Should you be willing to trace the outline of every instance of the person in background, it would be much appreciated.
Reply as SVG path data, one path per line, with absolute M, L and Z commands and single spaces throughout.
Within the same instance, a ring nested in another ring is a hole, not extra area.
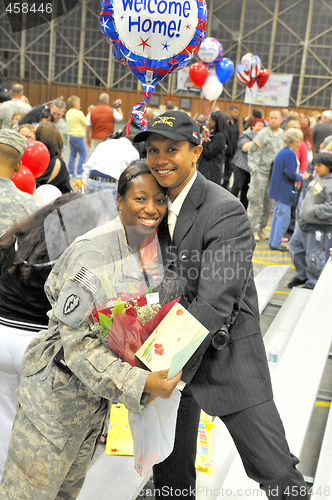
M 57 211 L 66 204 L 83 196 L 72 193 L 60 197 L 52 203 L 35 212 L 29 217 L 10 228 L 0 239 L 0 326 L 1 330 L 0 343 L 0 481 L 6 459 L 11 431 L 16 412 L 17 404 L 16 390 L 23 379 L 23 355 L 29 343 L 39 331 L 47 328 L 48 322 L 47 313 L 51 307 L 44 291 L 44 284 L 55 262 L 51 262 L 48 253 L 44 225 L 47 221 L 48 215 Z M 85 203 L 80 203 L 80 211 L 72 210 L 70 216 L 76 229 L 75 235 L 78 236 L 97 226 L 89 203 L 87 199 Z M 54 239 L 61 240 L 62 229 L 59 218 L 56 226 L 56 219 L 52 218 L 52 228 L 48 227 L 48 238 L 52 230 Z
M 226 123 L 224 115 L 219 111 L 214 111 L 210 116 L 207 124 L 209 131 L 209 136 L 205 135 L 207 134 L 206 126 L 204 128 L 202 136 L 204 140 L 202 143 L 203 148 L 202 153 L 198 161 L 197 168 L 205 178 L 219 185 L 221 184 L 222 172 L 225 157 L 226 137 L 225 139 Z
M 22 124 L 30 123 L 35 129 L 42 122 L 48 123 L 53 122 L 53 117 L 48 106 L 46 105 L 40 105 L 33 108 L 20 119 L 18 123 L 19 128 Z
M 66 114 L 66 121 L 69 128 L 69 133 L 70 155 L 68 163 L 68 169 L 70 176 L 75 175 L 75 161 L 77 154 L 79 158 L 77 169 L 77 175 L 81 176 L 83 172 L 83 167 L 86 157 L 86 149 L 84 141 L 87 118 L 81 110 L 81 99 L 77 96 L 74 95 L 69 97 L 67 101 L 68 110 Z
M 237 198 L 240 192 L 240 200 L 246 210 L 248 206 L 247 192 L 249 188 L 250 176 L 248 165 L 248 151 L 252 144 L 254 138 L 257 133 L 264 128 L 264 122 L 262 118 L 252 118 L 250 121 L 251 125 L 240 135 L 237 147 L 237 150 L 233 159 L 234 171 L 234 181 L 230 192 Z
M 253 143 L 248 152 L 248 165 L 251 177 L 247 196 L 249 201 L 248 208 L 248 214 L 253 229 L 255 240 L 258 241 L 261 239 L 267 240 L 270 236 L 264 231 L 274 205 L 273 200 L 268 197 L 271 171 L 273 162 L 277 153 L 282 149 L 283 145 L 282 137 L 284 132 L 280 129 L 281 119 L 281 115 L 279 110 L 272 110 L 269 115 L 268 127 L 266 127 L 257 134 Z
M 174 110 L 174 102 L 170 100 L 167 100 L 165 104 L 166 111 L 170 111 Z
M 310 125 L 310 119 L 308 116 L 304 116 L 300 121 L 301 130 L 302 130 L 304 137 L 304 141 L 306 145 L 308 153 L 308 163 L 311 163 L 313 158 L 314 152 L 314 146 Z
M 289 128 L 283 135 L 284 148 L 275 156 L 269 192 L 269 197 L 276 201 L 272 218 L 269 240 L 269 245 L 271 250 L 284 252 L 287 251 L 287 247 L 281 244 L 283 235 L 285 234 L 289 226 L 291 215 L 291 206 L 295 206 L 297 201 L 297 195 L 296 182 L 302 181 L 302 175 L 297 173 L 297 159 L 295 154 L 303 140 L 303 135 L 302 131 L 296 128 Z
M 63 142 L 64 147 L 68 146 L 69 140 L 69 129 L 64 117 L 66 109 L 66 104 L 64 100 L 60 98 L 56 98 L 49 106 L 51 113 L 53 117 L 53 121 L 54 125 L 58 128 L 61 134 Z
M 34 127 L 30 124 L 27 123 L 20 126 L 19 127 L 17 131 L 19 133 L 25 137 L 27 139 L 28 143 L 36 140 L 35 135 L 35 131 Z
M 97 146 L 109 136 L 113 134 L 114 126 L 114 121 L 120 122 L 123 118 L 123 112 L 121 107 L 122 103 L 121 99 L 117 99 L 114 105 L 115 109 L 109 105 L 110 99 L 109 94 L 103 93 L 99 95 L 99 100 L 96 106 L 88 113 L 86 125 L 86 145 L 90 148 L 89 157 L 94 152 Z
M 200 116 L 199 114 L 195 120 L 196 122 L 199 126 L 201 131 L 202 131 L 202 127 L 205 126 L 206 126 L 206 119 L 204 114 L 201 114 Z
M 322 113 L 320 122 L 315 125 L 312 130 L 312 136 L 316 154 L 320 151 L 321 144 L 327 136 L 332 135 L 332 111 L 327 110 Z
M 99 144 L 94 152 L 83 166 L 83 172 L 82 179 L 86 187 L 86 195 L 98 191 L 110 189 L 115 197 L 116 193 L 118 180 L 123 170 L 132 162 L 140 158 L 137 150 L 129 139 L 125 137 L 117 139 L 109 139 Z
M 304 136 L 302 132 L 303 141 L 302 139 L 295 153 L 299 163 L 299 171 L 302 173 L 306 171 L 308 166 L 308 150 L 305 142 L 304 141 Z M 287 123 L 286 127 L 286 131 L 290 130 L 288 129 L 294 128 L 298 130 L 301 130 L 301 126 L 299 121 L 296 120 L 292 120 Z
M 11 96 L 11 100 L 3 102 L 0 108 L 0 120 L 1 130 L 6 128 L 10 129 L 12 125 L 12 117 L 16 111 L 20 111 L 25 114 L 29 112 L 31 108 L 30 104 L 24 103 L 21 99 L 24 90 L 23 85 L 19 84 L 13 84 L 10 92 Z
M 117 296 L 128 289 L 128 283 L 145 283 L 145 276 L 139 258 L 140 245 L 146 236 L 154 234 L 166 211 L 166 192 L 155 180 L 146 164 L 141 163 L 127 168 L 120 177 L 117 200 L 120 214 L 116 219 L 77 238 L 60 257 L 49 276 L 45 285 L 45 291 L 51 305 L 48 328 L 39 332 L 29 345 L 23 359 L 24 379 L 16 393 L 19 404 L 12 430 L 7 458 L 0 486 L 0 497 L 10 500 L 21 498 L 54 500 L 58 498 L 74 500 L 78 496 L 81 489 L 112 401 L 122 403 L 133 412 L 141 413 L 146 404 L 156 397 L 168 399 L 181 378 L 181 373 L 167 381 L 167 370 L 150 372 L 124 362 L 99 340 L 92 330 L 89 318 L 96 300 L 100 300 L 105 296 L 98 276 L 108 275 L 113 278 L 113 287 Z M 96 280 L 97 286 L 93 286 L 91 279 Z
M 37 209 L 37 205 L 32 195 L 19 190 L 11 180 L 15 172 L 18 172 L 22 163 L 21 158 L 27 146 L 27 139 L 20 134 L 10 129 L 4 129 L 0 131 L 0 236 L 16 223 L 32 214 Z
M 62 194 L 68 193 L 72 191 L 70 184 L 70 180 L 67 168 L 65 163 L 61 156 L 63 147 L 62 137 L 57 127 L 51 123 L 42 123 L 37 128 L 35 134 L 36 140 L 45 144 L 50 154 L 50 159 L 48 167 L 42 175 L 36 178 L 36 188 L 44 184 L 51 184 L 59 188 Z
M 281 129 L 285 130 L 286 125 L 286 121 L 288 117 L 290 112 L 288 108 L 284 108 L 281 112 L 281 116 L 282 120 L 280 127 Z
M 19 111 L 17 112 L 15 112 L 12 117 L 12 130 L 17 130 L 18 128 L 18 122 L 26 115 L 23 112 Z
M 263 119 L 263 116 L 261 111 L 257 109 L 254 109 L 252 112 L 252 117 L 248 116 L 244 117 L 242 120 L 243 129 L 245 130 L 251 127 L 253 118 L 254 119 L 257 118 Z M 263 122 L 264 124 L 264 119 Z
M 301 194 L 303 187 L 304 183 L 310 176 L 309 172 L 307 176 L 307 174 L 303 176 L 302 181 L 297 183 L 296 196 L 296 203 L 291 205 L 291 213 L 290 220 L 288 228 L 286 232 L 282 238 L 282 242 L 287 242 L 290 238 L 294 232 L 295 228 L 296 220 L 296 214 L 299 210 L 298 203 L 302 201 Z M 304 139 L 304 133 L 303 136 L 303 141 L 302 139 L 298 148 L 295 152 L 298 163 L 298 168 L 297 173 L 304 174 L 308 169 L 308 154 L 307 143 Z M 300 121 L 295 120 L 291 120 L 287 122 L 286 131 L 290 129 L 290 128 L 294 128 L 298 130 L 302 129 Z M 304 115 L 302 115 L 301 120 L 304 120 Z M 309 131 L 310 134 L 310 128 Z
M 239 111 L 237 106 L 231 105 L 228 111 L 228 121 L 226 127 L 226 140 L 227 146 L 225 154 L 225 161 L 222 185 L 225 189 L 230 190 L 229 183 L 231 176 L 233 172 L 233 168 L 232 161 L 235 154 L 240 133 L 239 130 Z
M 332 235 L 332 152 L 321 152 L 314 155 L 313 161 L 315 168 L 316 176 L 309 184 L 300 212 L 300 218 L 298 221 L 298 225 L 289 243 L 289 248 L 292 260 L 296 270 L 294 278 L 288 285 L 289 288 L 304 285 L 304 288 L 313 289 L 324 267 L 328 257 L 327 247 Z

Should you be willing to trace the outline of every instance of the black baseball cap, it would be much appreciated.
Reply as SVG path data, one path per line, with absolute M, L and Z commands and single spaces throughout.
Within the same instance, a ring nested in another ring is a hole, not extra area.
M 134 137 L 133 142 L 136 143 L 145 141 L 150 133 L 155 133 L 176 141 L 188 141 L 193 143 L 196 145 L 200 145 L 201 141 L 199 125 L 188 115 L 184 112 L 180 111 L 167 111 L 149 122 L 147 130 L 139 133 Z

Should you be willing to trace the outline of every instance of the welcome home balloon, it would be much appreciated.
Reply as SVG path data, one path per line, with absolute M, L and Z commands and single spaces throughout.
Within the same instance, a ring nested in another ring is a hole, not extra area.
M 206 37 L 207 9 L 205 0 L 101 0 L 100 28 L 107 41 L 113 45 L 113 55 L 119 61 L 125 64 L 134 75 L 142 82 L 144 91 L 151 94 L 157 82 L 162 80 L 169 72 L 173 72 L 187 65 L 192 57 L 198 52 L 201 41 Z

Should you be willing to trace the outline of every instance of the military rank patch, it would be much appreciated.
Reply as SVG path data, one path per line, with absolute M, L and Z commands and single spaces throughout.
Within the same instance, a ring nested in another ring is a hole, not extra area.
M 71 313 L 79 306 L 80 302 L 78 295 L 72 294 L 68 296 L 64 304 L 63 309 L 63 314 L 66 315 L 70 314 Z

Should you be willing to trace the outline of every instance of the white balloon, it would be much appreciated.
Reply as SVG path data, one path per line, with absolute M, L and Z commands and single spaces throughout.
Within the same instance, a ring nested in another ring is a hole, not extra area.
M 56 199 L 63 195 L 62 194 L 60 190 L 56 186 L 49 184 L 46 184 L 39 186 L 35 191 L 33 195 L 37 203 L 39 209 L 54 201 Z
M 223 90 L 223 84 L 221 83 L 216 75 L 209 75 L 205 83 L 202 88 L 203 94 L 207 100 L 213 101 L 218 98 L 221 94 Z

